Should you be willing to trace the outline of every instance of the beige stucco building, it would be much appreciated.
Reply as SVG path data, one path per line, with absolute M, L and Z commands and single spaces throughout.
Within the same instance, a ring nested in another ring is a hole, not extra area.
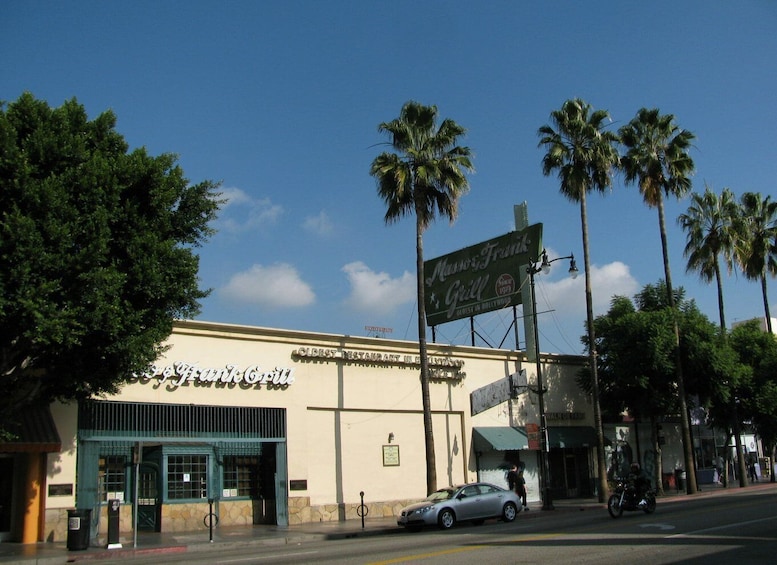
M 108 501 L 121 500 L 120 519 L 122 533 L 147 530 L 170 531 L 204 528 L 211 508 L 222 525 L 283 524 L 355 518 L 362 500 L 370 517 L 394 515 L 403 504 L 426 496 L 425 452 L 417 342 L 186 321 L 176 324 L 165 353 L 146 374 L 137 375 L 114 396 L 78 405 L 52 405 L 51 411 L 61 442 L 61 450 L 46 455 L 37 539 L 62 540 L 67 534 L 68 508 L 92 510 L 92 537 L 104 536 Z M 526 468 L 529 500 L 539 500 L 538 453 L 525 432 L 527 424 L 539 424 L 535 363 L 527 363 L 522 351 L 430 344 L 431 396 L 438 487 L 481 479 L 505 486 L 505 464 L 520 461 Z M 586 359 L 576 356 L 542 355 L 541 362 L 547 393 L 543 396 L 548 425 L 550 486 L 554 498 L 595 494 L 595 439 L 592 403 L 576 386 L 575 375 Z M 525 369 L 529 384 L 508 400 L 497 399 L 490 408 L 474 407 L 472 394 Z M 9 526 L 12 533 L 31 527 L 17 515 Z M 17 467 L 18 482 L 26 475 Z

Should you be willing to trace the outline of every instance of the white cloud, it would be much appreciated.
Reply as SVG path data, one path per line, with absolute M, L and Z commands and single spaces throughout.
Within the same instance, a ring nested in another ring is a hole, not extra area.
M 269 266 L 254 265 L 248 270 L 234 274 L 226 286 L 220 290 L 220 294 L 233 301 L 273 308 L 295 308 L 307 306 L 315 302 L 315 295 L 310 286 L 302 280 L 296 269 L 291 265 L 284 263 L 280 263 Z
M 322 210 L 317 216 L 310 216 L 305 219 L 303 223 L 303 228 L 307 231 L 320 235 L 326 235 L 331 233 L 333 229 L 333 225 L 326 212 Z
M 227 201 L 221 207 L 216 228 L 231 232 L 245 232 L 267 224 L 275 224 L 283 212 L 282 206 L 275 204 L 268 198 L 254 198 L 239 188 L 230 187 L 221 189 L 221 198 Z
M 546 275 L 539 274 L 535 276 L 535 285 L 539 311 L 549 307 L 556 310 L 557 314 L 577 316 L 585 318 L 586 305 L 585 300 L 585 278 L 581 260 L 577 265 L 580 270 L 577 278 L 568 277 L 552 281 L 543 280 Z M 611 300 L 614 295 L 621 295 L 631 298 L 639 289 L 639 283 L 631 274 L 628 265 L 618 261 L 599 267 L 593 265 L 591 281 L 594 315 L 604 314 L 609 308 Z M 569 265 L 564 261 L 560 261 L 552 266 L 558 277 L 562 267 L 565 273 Z
M 358 261 L 345 265 L 342 270 L 347 276 L 352 289 L 350 295 L 346 300 L 346 304 L 359 311 L 377 314 L 389 314 L 397 307 L 416 300 L 416 280 L 415 275 L 406 271 L 398 278 L 392 278 L 386 272 L 374 272 L 362 262 Z

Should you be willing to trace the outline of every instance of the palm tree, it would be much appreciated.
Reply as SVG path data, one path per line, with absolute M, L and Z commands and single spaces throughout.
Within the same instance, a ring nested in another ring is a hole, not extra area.
M 595 190 L 604 193 L 612 184 L 612 173 L 618 162 L 618 154 L 615 148 L 617 137 L 613 132 L 605 131 L 606 122 L 611 118 L 606 110 L 593 111 L 591 105 L 580 99 L 571 99 L 550 114 L 552 125 L 544 125 L 537 130 L 540 137 L 539 147 L 548 147 L 542 161 L 543 173 L 546 177 L 556 170 L 560 181 L 560 192 L 570 200 L 580 204 L 584 258 L 585 284 L 589 360 L 591 373 L 595 423 L 597 434 L 597 459 L 599 482 L 599 502 L 605 502 L 608 493 L 607 471 L 604 453 L 604 441 L 599 396 L 596 345 L 594 325 L 586 196 L 589 191 Z
M 735 247 L 741 227 L 739 208 L 731 189 L 724 189 L 720 197 L 707 186 L 703 195 L 696 193 L 692 194 L 692 203 L 686 214 L 681 214 L 678 221 L 687 233 L 686 245 L 684 253 L 688 260 L 686 272 L 697 271 L 703 281 L 710 282 L 714 277 L 717 287 L 721 338 L 725 341 L 727 334 L 722 286 L 721 258 L 730 275 L 733 267 Z M 742 453 L 739 414 L 736 398 L 732 398 L 730 415 L 737 452 Z M 745 486 L 746 473 L 743 459 L 739 457 L 739 469 L 738 473 L 740 486 Z M 725 468 L 727 472 L 729 455 L 727 452 Z M 724 476 L 724 483 L 728 485 L 728 472 Z
M 680 129 L 674 122 L 674 116 L 670 114 L 661 115 L 658 109 L 642 108 L 630 122 L 619 130 L 621 141 L 627 150 L 620 163 L 625 176 L 625 184 L 637 183 L 645 203 L 651 208 L 657 208 L 658 212 L 668 303 L 675 312 L 674 321 L 675 343 L 675 369 L 680 407 L 685 464 L 687 476 L 687 494 L 695 494 L 697 490 L 690 426 L 681 360 L 679 327 L 672 283 L 668 252 L 663 195 L 681 198 L 687 194 L 691 187 L 690 175 L 694 172 L 694 163 L 688 151 L 695 136 L 689 131 Z
M 416 251 L 418 330 L 426 458 L 427 492 L 437 491 L 436 467 L 429 387 L 429 374 L 427 353 L 424 287 L 423 233 L 438 214 L 453 223 L 458 214 L 458 199 L 470 188 L 465 172 L 473 172 L 470 148 L 457 145 L 457 139 L 467 131 L 453 120 L 446 119 L 437 127 L 437 106 L 424 106 L 411 100 L 402 107 L 399 118 L 379 124 L 378 132 L 389 134 L 394 152 L 384 152 L 377 156 L 371 164 L 370 173 L 376 180 L 379 195 L 388 206 L 384 219 L 387 224 L 398 221 L 402 216 L 416 214 Z
M 746 277 L 751 280 L 759 280 L 761 284 L 768 333 L 773 332 L 767 293 L 767 275 L 777 276 L 777 202 L 771 200 L 770 196 L 763 197 L 760 193 L 745 192 L 741 197 L 741 211 L 743 223 L 742 238 L 737 250 L 737 259 Z
M 709 283 L 714 278 L 717 288 L 721 335 L 725 336 L 727 327 L 725 319 L 721 269 L 721 259 L 730 276 L 733 268 L 733 258 L 738 212 L 738 206 L 733 192 L 727 187 L 719 196 L 706 185 L 704 194 L 695 193 L 690 196 L 692 201 L 686 213 L 679 215 L 678 222 L 687 233 L 684 254 L 688 259 L 686 272 L 697 271 L 702 281 Z

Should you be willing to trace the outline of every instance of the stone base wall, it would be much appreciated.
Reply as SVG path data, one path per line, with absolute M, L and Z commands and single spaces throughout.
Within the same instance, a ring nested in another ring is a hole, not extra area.
M 46 509 L 45 514 L 45 519 L 44 534 L 43 538 L 45 542 L 63 542 L 67 540 L 68 522 L 68 516 L 67 509 Z
M 331 504 L 311 506 L 309 497 L 289 497 L 289 525 L 320 522 L 354 520 L 361 520 L 358 511 L 360 505 L 355 503 L 349 504 Z M 402 500 L 400 501 L 392 501 L 365 503 L 366 510 L 365 519 L 397 516 L 402 507 L 417 501 L 413 500 Z
M 289 497 L 289 525 L 309 523 L 362 519 L 358 513 L 359 504 L 331 504 L 311 506 L 309 497 Z M 204 519 L 209 511 L 208 503 L 163 504 L 161 510 L 161 531 L 166 532 L 177 532 L 207 530 Z M 259 501 L 246 500 L 226 501 L 222 500 L 214 505 L 214 511 L 219 517 L 219 526 L 251 526 L 255 524 L 268 523 L 261 514 L 263 510 L 257 506 Z M 67 540 L 68 528 L 68 514 L 67 509 L 46 510 L 44 538 L 45 542 L 63 542 Z M 415 502 L 414 500 L 365 503 L 367 511 L 365 519 L 397 516 L 402 507 Z M 120 508 L 120 533 L 124 536 L 133 533 L 133 516 L 131 504 L 122 504 Z M 108 522 L 107 517 L 107 507 L 102 505 L 98 525 L 98 539 L 107 537 Z M 273 508 L 271 510 L 274 516 L 274 501 L 272 501 Z

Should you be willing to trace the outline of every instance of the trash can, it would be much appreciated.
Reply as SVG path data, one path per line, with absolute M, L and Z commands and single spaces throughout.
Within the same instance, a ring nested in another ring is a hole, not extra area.
M 68 523 L 67 546 L 67 550 L 86 550 L 89 546 L 89 541 L 91 525 L 91 509 L 76 509 L 72 510 L 68 510 Z
M 675 469 L 675 478 L 676 486 L 678 490 L 685 490 L 686 473 L 683 469 Z

